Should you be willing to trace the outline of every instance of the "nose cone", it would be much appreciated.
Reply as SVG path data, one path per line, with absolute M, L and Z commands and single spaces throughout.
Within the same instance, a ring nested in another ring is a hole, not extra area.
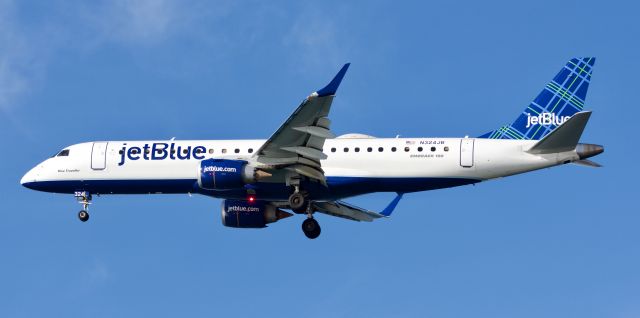
M 20 182 L 21 184 L 22 185 L 27 188 L 33 189 L 32 185 L 36 182 L 36 174 L 35 169 L 37 168 L 34 168 L 30 170 L 21 178 Z

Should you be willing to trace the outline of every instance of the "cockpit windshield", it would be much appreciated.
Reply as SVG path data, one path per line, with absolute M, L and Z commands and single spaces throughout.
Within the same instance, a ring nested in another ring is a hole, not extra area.
M 61 151 L 56 155 L 56 157 L 60 157 L 69 156 L 69 151 L 70 153 L 69 149 L 65 149 Z

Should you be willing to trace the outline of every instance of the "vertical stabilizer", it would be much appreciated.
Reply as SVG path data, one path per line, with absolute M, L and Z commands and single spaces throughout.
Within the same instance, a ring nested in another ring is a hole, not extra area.
M 483 135 L 478 138 L 502 139 L 540 140 L 575 114 L 583 110 L 595 60 L 592 56 L 585 58 L 574 58 L 569 61 L 520 115 L 512 124 L 504 126 Z

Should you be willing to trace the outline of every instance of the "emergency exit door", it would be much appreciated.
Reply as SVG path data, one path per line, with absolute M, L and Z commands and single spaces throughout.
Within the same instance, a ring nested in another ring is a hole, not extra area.
M 460 150 L 460 164 L 462 167 L 469 168 L 473 166 L 474 162 L 474 139 L 470 138 L 461 139 Z
M 91 158 L 91 168 L 94 170 L 104 170 L 106 167 L 106 160 L 107 148 L 108 142 L 94 142 L 93 144 Z

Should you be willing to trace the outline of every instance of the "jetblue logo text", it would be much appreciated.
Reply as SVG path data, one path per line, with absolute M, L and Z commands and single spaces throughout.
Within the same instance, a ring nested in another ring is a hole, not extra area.
M 260 210 L 260 208 L 259 207 L 241 206 L 229 206 L 227 209 L 228 212 L 259 212 Z
M 126 160 L 131 160 L 133 161 L 142 159 L 143 160 L 188 160 L 192 158 L 201 160 L 205 158 L 206 148 L 203 146 L 176 146 L 175 143 L 154 143 L 152 144 L 145 144 L 141 147 L 134 146 L 127 148 L 126 146 L 121 148 L 120 153 L 120 162 L 117 164 L 120 166 L 124 165 Z
M 234 173 L 237 172 L 237 169 L 232 167 L 224 167 L 212 166 L 208 166 L 203 168 L 203 172 L 230 172 Z
M 532 116 L 532 115 L 528 113 L 526 129 L 534 125 L 538 125 L 547 126 L 552 125 L 559 126 L 570 118 L 570 116 L 558 116 L 554 113 L 544 112 L 536 116 Z

